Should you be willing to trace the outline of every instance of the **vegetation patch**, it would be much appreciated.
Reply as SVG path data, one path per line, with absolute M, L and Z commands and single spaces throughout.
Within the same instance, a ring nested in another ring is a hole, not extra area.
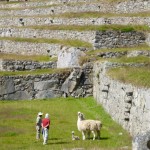
M 150 58 L 145 56 L 130 57 L 124 57 L 126 56 L 118 58 L 112 59 L 107 59 L 112 62 L 125 63 L 141 63 L 150 64 Z
M 10 37 L 0 37 L 0 40 L 8 40 L 16 42 L 23 42 L 38 43 L 43 43 L 54 44 L 58 44 L 66 46 L 81 47 L 85 47 L 90 48 L 92 47 L 92 43 L 91 45 L 90 43 L 79 40 L 75 40 L 67 39 L 66 40 L 54 39 L 38 38 L 34 39 L 35 38 L 26 38 Z
M 22 149 L 27 150 L 31 149 L 34 150 L 40 150 L 44 148 L 46 150 L 50 149 L 53 150 L 58 150 L 80 148 L 85 148 L 86 150 L 97 149 L 109 150 L 120 149 L 123 147 L 128 146 L 128 150 L 132 149 L 131 148 L 131 138 L 127 132 L 119 125 L 113 121 L 109 115 L 105 112 L 102 106 L 98 105 L 92 97 L 87 98 L 82 98 L 78 99 L 70 98 L 58 98 L 52 99 L 38 100 L 6 101 L 0 101 L 0 110 L 1 118 L 0 127 L 6 126 L 5 132 L 2 131 L 0 136 L 1 138 L 0 142 L 1 150 L 11 149 L 18 150 Z M 84 113 L 87 119 L 97 119 L 102 121 L 103 125 L 101 132 L 101 139 L 93 141 L 91 134 L 91 139 L 83 141 L 81 133 L 77 129 L 77 112 L 80 111 Z M 49 112 L 51 121 L 48 144 L 44 147 L 42 143 L 42 138 L 40 141 L 36 141 L 36 137 L 35 122 L 37 115 L 41 110 L 44 114 Z M 20 112 L 23 108 L 23 113 L 22 115 L 26 115 L 26 118 L 23 116 L 18 121 L 14 118 L 12 118 L 12 112 L 17 118 L 18 114 L 13 112 Z M 79 141 L 72 141 L 71 136 L 71 131 L 75 131 L 75 135 L 79 135 L 80 139 Z M 12 132 L 12 128 L 17 128 L 17 133 L 15 129 Z M 6 118 L 5 113 L 8 113 Z
M 65 69 L 41 69 L 26 71 L 14 71 L 16 72 L 8 71 L 0 71 L 0 76 L 18 76 L 23 75 L 21 76 L 31 75 L 35 75 L 50 74 L 57 74 L 55 73 L 60 74 L 61 74 L 65 73 L 70 72 L 71 69 L 63 68 Z
M 145 67 L 123 67 L 113 68 L 108 71 L 108 75 L 112 78 L 120 81 L 124 83 L 132 84 L 136 86 L 145 87 L 150 88 L 150 65 L 149 65 Z
M 48 57 L 50 56 L 40 55 L 22 55 L 12 54 L 0 53 L 0 59 L 15 60 L 29 60 L 41 62 L 46 62 L 54 60 L 53 59 L 53 58 Z
M 150 46 L 149 46 L 145 44 L 143 44 L 136 46 L 132 47 L 128 47 L 116 48 L 106 48 L 94 50 L 91 50 L 85 53 L 88 55 L 96 55 L 97 53 L 104 52 L 123 52 L 132 51 L 137 50 L 135 51 L 140 50 L 140 51 L 149 50 L 150 52 Z
M 95 12 L 79 12 L 77 13 L 71 12 L 69 13 L 64 13 L 60 15 L 59 13 L 59 15 L 55 15 L 55 17 L 66 18 L 93 18 L 104 17 L 108 17 L 106 18 L 111 17 L 148 17 L 150 16 L 150 12 L 146 12 L 134 13 L 121 13 L 123 14 L 115 13 L 111 13 Z
M 45 29 L 46 30 L 68 30 L 83 31 L 103 31 L 112 30 L 125 32 L 138 31 L 150 31 L 150 27 L 146 25 L 119 25 L 115 24 L 113 25 L 99 25 L 101 26 L 95 25 L 87 25 L 83 26 L 75 25 L 59 25 L 43 26 L 26 26 L 25 28 L 41 29 L 41 30 Z M 22 28 L 24 28 L 23 26 Z

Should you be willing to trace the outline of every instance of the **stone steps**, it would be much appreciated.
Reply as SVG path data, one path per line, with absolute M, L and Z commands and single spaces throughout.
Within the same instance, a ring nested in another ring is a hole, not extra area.
M 98 12 L 109 13 L 132 13 L 145 12 L 150 11 L 150 1 L 145 1 L 140 0 L 136 1 L 129 1 L 117 3 L 112 3 L 112 5 L 111 5 L 108 3 L 101 2 L 93 3 L 74 4 L 66 5 L 55 6 L 47 7 L 46 6 L 44 7 L 31 9 L 13 10 L 0 10 L 0 16 L 7 16 L 11 15 L 16 16 L 30 16 L 47 15 L 53 15 L 60 14 L 68 12 Z M 89 6 L 90 4 L 90 8 Z
M 1 28 L 3 26 L 7 27 L 10 26 L 14 26 L 18 27 L 23 26 L 34 26 L 51 25 L 78 25 L 82 26 L 89 25 L 111 25 L 115 24 L 122 25 L 146 25 L 150 26 L 150 17 L 125 17 L 127 16 L 121 17 L 102 17 L 78 18 L 71 18 L 49 17 L 51 16 L 43 17 L 36 17 L 32 16 L 34 17 L 4 17 L 0 19 L 0 24 Z

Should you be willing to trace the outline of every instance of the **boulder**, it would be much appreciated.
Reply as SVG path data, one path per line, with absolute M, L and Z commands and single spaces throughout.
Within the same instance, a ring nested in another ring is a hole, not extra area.
M 63 47 L 62 50 L 61 49 L 58 55 L 57 68 L 68 68 L 77 67 L 81 66 L 79 64 L 79 58 L 84 56 L 86 55 L 82 50 L 81 52 L 80 48 L 76 48 L 72 47 L 68 48 L 69 47 Z

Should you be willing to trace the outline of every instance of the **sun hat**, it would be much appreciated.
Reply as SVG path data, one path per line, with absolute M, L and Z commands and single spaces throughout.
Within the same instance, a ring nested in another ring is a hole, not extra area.
M 47 112 L 45 115 L 45 118 L 49 118 L 49 114 Z
M 43 115 L 43 114 L 44 113 L 40 112 L 39 111 L 38 116 Z

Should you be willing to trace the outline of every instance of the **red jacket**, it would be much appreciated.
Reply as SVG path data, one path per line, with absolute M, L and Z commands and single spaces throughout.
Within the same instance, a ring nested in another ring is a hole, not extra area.
M 50 124 L 50 120 L 51 119 L 46 118 L 42 119 L 42 127 L 45 128 L 49 129 Z

